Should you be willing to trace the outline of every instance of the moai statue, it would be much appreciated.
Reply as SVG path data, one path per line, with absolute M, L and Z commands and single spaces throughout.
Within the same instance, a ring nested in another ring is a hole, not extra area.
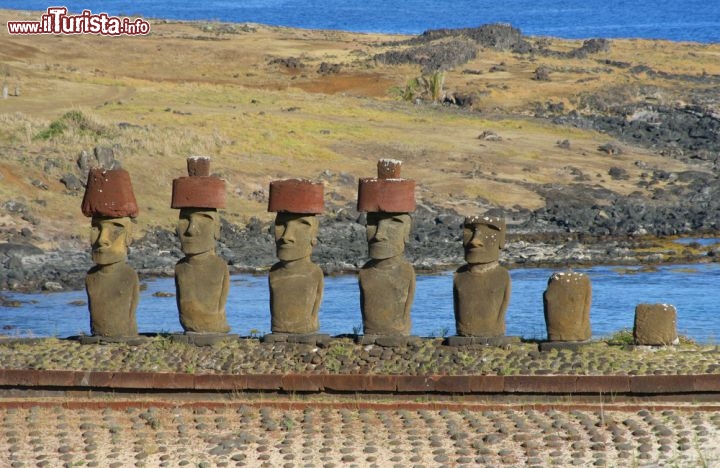
M 217 209 L 225 207 L 226 193 L 224 180 L 210 175 L 210 159 L 205 157 L 192 157 L 187 159 L 188 177 L 181 177 L 173 180 L 173 186 L 171 208 L 180 209 L 177 231 L 185 257 L 176 263 L 175 272 L 176 296 L 180 322 L 185 332 L 206 333 L 227 333 L 230 329 L 226 319 L 225 306 L 229 289 L 229 272 L 226 262 L 215 254 L 216 243 L 220 236 L 220 217 Z
M 410 313 L 415 291 L 415 273 L 411 264 L 403 258 L 405 244 L 409 239 L 412 221 L 409 213 L 415 210 L 415 181 L 400 178 L 401 161 L 383 159 L 378 162 L 378 178 L 360 178 L 358 196 L 358 211 L 367 212 L 367 226 L 366 231 L 370 260 L 362 268 L 359 274 L 360 297 L 364 335 L 394 335 L 405 336 L 409 335 L 411 327 Z
M 132 239 L 134 220 L 138 213 L 138 209 L 128 172 L 121 169 L 107 170 L 100 168 L 92 168 L 89 173 L 81 209 L 84 215 L 92 218 L 91 242 L 93 266 L 88 272 L 86 278 L 86 288 L 88 299 L 91 332 L 93 336 L 109 338 L 124 338 L 137 336 L 136 310 L 139 297 L 139 286 L 138 275 L 127 263 L 127 251 Z
M 272 266 L 269 275 L 271 322 L 272 333 L 306 334 L 317 333 L 319 329 L 318 313 L 323 293 L 323 273 L 320 267 L 311 261 L 312 250 L 317 243 L 319 224 L 316 215 L 322 214 L 324 207 L 322 183 L 316 183 L 306 180 L 289 179 L 270 182 L 268 211 L 277 213 L 274 226 L 276 253 L 279 261 Z
M 500 250 L 504 247 L 506 232 L 506 224 L 502 211 L 494 210 L 482 216 L 466 217 L 463 224 L 463 245 L 467 264 L 459 268 L 454 275 L 453 294 L 457 336 L 494 338 L 504 336 L 506 328 L 505 315 L 509 303 L 511 290 L 511 280 L 508 270 L 499 265 Z
M 635 344 L 640 345 L 661 346 L 675 344 L 679 342 L 676 323 L 677 321 L 677 312 L 674 306 L 666 304 L 640 304 L 636 306 L 633 333 Z
M 585 341 L 591 339 L 590 312 L 592 289 L 589 277 L 583 273 L 573 272 L 559 272 L 553 274 L 548 281 L 548 285 L 543 297 L 544 309 L 548 340 L 553 342 Z

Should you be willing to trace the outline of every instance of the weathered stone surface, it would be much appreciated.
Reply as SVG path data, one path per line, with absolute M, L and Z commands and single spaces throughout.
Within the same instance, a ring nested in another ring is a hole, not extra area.
M 274 265 L 269 273 L 271 324 L 271 330 L 275 333 L 313 333 L 319 331 L 319 320 L 318 313 L 323 291 L 323 273 L 320 267 L 307 259 L 289 262 L 279 262 Z
M 386 159 L 381 159 L 377 164 L 378 178 L 363 178 L 359 180 L 357 211 L 366 212 L 405 213 L 415 211 L 415 180 L 400 179 L 401 161 Z
M 264 343 L 293 343 L 325 346 L 331 342 L 332 338 L 329 334 L 313 333 L 308 333 L 304 334 L 298 333 L 270 333 L 263 336 L 261 340 Z
M 181 177 L 173 180 L 173 187 L 171 207 L 176 209 L 183 208 L 224 208 L 226 204 L 226 196 L 225 181 L 216 177 L 208 176 L 194 176 L 192 177 Z
M 548 338 L 549 341 L 585 341 L 591 338 L 590 314 L 591 296 L 591 285 L 589 277 L 585 274 L 574 272 L 560 272 L 552 275 L 548 281 L 548 285 L 543 297 L 545 318 Z
M 508 270 L 494 262 L 485 269 L 480 269 L 471 265 L 466 265 L 462 267 L 455 273 L 453 289 L 454 305 L 457 335 L 462 336 L 495 337 L 503 336 L 506 330 L 505 315 L 510 297 L 511 282 Z
M 90 327 L 92 335 L 113 338 L 132 337 L 137 335 L 136 309 L 139 301 L 139 282 L 137 273 L 127 263 L 127 251 L 132 239 L 133 224 L 131 217 L 137 216 L 138 210 L 128 172 L 121 169 L 109 170 L 97 168 L 90 170 L 81 209 L 86 216 L 92 216 L 91 227 L 91 244 L 92 260 L 96 265 L 88 271 L 85 282 L 90 316 Z
M 368 212 L 366 219 L 366 237 L 371 260 L 362 267 L 359 274 L 361 312 L 363 320 L 364 334 L 369 335 L 408 335 L 411 328 L 410 312 L 415 292 L 415 273 L 412 265 L 403 258 L 406 243 L 409 239 L 412 221 L 407 212 L 415 209 L 414 190 L 414 181 L 411 189 L 406 185 L 393 185 L 404 181 L 404 179 L 388 179 L 382 177 L 399 176 L 401 162 L 393 160 L 381 160 L 378 164 L 378 179 L 361 179 L 358 192 L 358 210 Z
M 229 289 L 229 272 L 225 261 L 218 257 L 212 251 L 200 254 L 189 255 L 182 259 L 176 264 L 175 271 L 176 297 L 180 322 L 184 330 L 189 332 L 206 333 L 210 332 L 217 333 L 228 332 L 230 328 L 227 322 L 225 306 Z
M 113 344 L 120 343 L 135 346 L 145 343 L 149 338 L 145 336 L 111 336 L 93 335 L 91 336 L 83 335 L 77 337 L 78 342 L 83 345 L 96 344 L 107 344 L 111 343 Z
M 137 335 L 136 309 L 139 299 L 139 282 L 137 274 L 130 266 L 123 262 L 119 262 L 108 265 L 96 265 L 88 273 L 86 279 L 86 287 L 90 317 L 90 327 L 92 335 L 106 337 L 128 337 Z
M 209 174 L 209 158 L 192 157 L 187 160 L 188 176 L 173 180 L 173 192 L 172 207 L 180 209 L 177 231 L 185 257 L 176 263 L 175 270 L 176 297 L 180 322 L 185 332 L 206 333 L 227 333 L 230 329 L 226 317 L 225 306 L 229 290 L 229 272 L 226 262 L 215 254 L 216 244 L 220 237 L 220 217 L 215 208 L 225 207 L 225 182 L 217 177 L 196 174 Z
M 302 214 L 322 214 L 324 210 L 324 191 L 323 184 L 301 179 L 288 179 L 284 180 L 271 181 L 270 185 L 268 211 L 273 212 L 282 212 Z
M 480 337 L 482 336 L 449 336 L 442 343 L 447 346 L 457 347 L 479 345 L 497 347 L 503 347 L 520 342 L 520 337 L 514 336 Z
M 677 313 L 674 306 L 666 304 L 640 304 L 636 306 L 633 333 L 634 340 L 637 345 L 667 345 L 674 344 L 678 341 L 677 330 Z
M 509 272 L 498 263 L 500 251 L 504 247 L 505 233 L 505 220 L 500 212 L 490 212 L 482 216 L 466 217 L 463 226 L 463 245 L 467 264 L 457 270 L 454 276 L 453 288 L 454 308 L 457 336 L 501 337 L 505 334 L 505 314 L 510 300 L 511 284 Z
M 402 258 L 394 257 L 389 259 L 379 260 L 371 260 L 362 268 L 359 274 L 361 309 L 364 333 L 372 335 L 409 335 L 411 327 L 411 320 L 410 313 L 415 291 L 415 274 L 412 265 Z
M 390 213 L 405 212 L 413 212 L 416 208 L 414 195 L 415 187 L 415 181 L 406 179 L 386 179 L 364 178 L 359 181 L 358 211 L 365 212 L 386 212 Z
M 186 160 L 188 176 L 193 177 L 206 177 L 210 176 L 210 158 L 198 156 L 193 156 L 195 157 L 190 157 Z
M 595 343 L 589 339 L 585 341 L 553 341 L 543 342 L 539 343 L 538 347 L 541 352 L 548 352 L 554 350 L 560 350 L 577 351 L 588 345 Z
M 122 169 L 108 170 L 100 168 L 92 168 L 89 172 L 84 196 L 81 207 L 83 214 L 89 217 L 95 216 L 110 217 L 135 217 L 139 214 L 128 171 Z
M 212 346 L 223 341 L 235 339 L 239 339 L 238 335 L 221 332 L 220 333 L 204 332 L 201 333 L 188 331 L 184 333 L 177 333 L 170 335 L 170 339 L 175 342 L 191 344 L 198 346 Z
M 271 329 L 273 333 L 297 333 L 301 334 L 314 333 L 319 330 L 319 319 L 318 314 L 323 292 L 324 279 L 322 270 L 309 259 L 316 244 L 319 225 L 316 216 L 294 213 L 277 213 L 274 229 L 277 257 L 281 260 L 271 267 L 268 279 L 270 290 Z M 305 184 L 307 188 L 316 194 L 316 187 Z M 293 193 L 298 188 L 291 184 Z M 274 208 L 280 208 L 281 204 Z M 304 208 L 298 205 L 298 209 Z

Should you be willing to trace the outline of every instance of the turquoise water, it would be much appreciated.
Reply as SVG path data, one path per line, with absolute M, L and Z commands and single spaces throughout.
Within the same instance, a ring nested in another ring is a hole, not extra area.
M 663 266 L 654 271 L 632 268 L 605 266 L 574 270 L 589 274 L 593 287 L 591 318 L 593 337 L 598 338 L 632 326 L 635 306 L 639 303 L 666 303 L 674 305 L 678 311 L 678 331 L 698 341 L 714 343 L 720 340 L 720 303 L 717 286 L 720 282 L 720 264 L 715 264 Z M 22 308 L 0 307 L 0 327 L 10 328 L 0 332 L 9 335 L 55 336 L 64 337 L 81 333 L 89 334 L 89 316 L 86 305 L 69 305 L 74 301 L 86 299 L 84 291 L 35 294 L 6 294 L 10 299 L 22 301 Z M 512 295 L 506 318 L 507 334 L 539 339 L 546 338 L 543 314 L 542 295 L 551 274 L 558 270 L 542 269 L 511 269 Z M 413 326 L 412 333 L 421 336 L 453 335 L 455 330 L 452 301 L 452 271 L 439 274 L 418 276 L 416 296 L 412 311 Z M 245 335 L 270 332 L 269 297 L 266 276 L 234 275 L 232 279 L 231 289 L 227 307 L 229 321 L 234 333 Z M 353 274 L 325 278 L 325 293 L 320 312 L 321 331 L 334 335 L 361 330 L 357 278 Z M 172 332 L 181 331 L 174 297 L 153 297 L 154 292 L 174 293 L 173 279 L 164 278 L 146 281 L 147 289 L 142 292 L 137 315 L 140 332 Z
M 569 38 L 602 37 L 606 38 L 631 37 L 703 42 L 707 43 L 720 41 L 720 0 L 508 0 L 504 1 L 482 0 L 404 0 L 400 1 L 370 0 L 355 2 L 336 0 L 207 0 L 200 2 L 188 0 L 149 0 L 143 1 L 121 0 L 70 0 L 58 3 L 76 13 L 88 8 L 92 13 L 106 12 L 111 15 L 135 15 L 147 18 L 200 19 L 234 22 L 249 22 L 314 29 L 333 29 L 363 32 L 377 32 L 417 34 L 429 29 L 471 27 L 498 22 L 509 23 L 521 29 L 525 34 Z M 56 3 L 39 0 L 3 0 L 0 8 L 44 10 Z

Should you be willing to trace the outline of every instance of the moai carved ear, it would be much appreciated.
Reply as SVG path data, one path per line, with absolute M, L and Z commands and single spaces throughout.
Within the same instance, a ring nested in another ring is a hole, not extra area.
M 131 220 L 125 224 L 125 243 L 128 247 L 132 244 L 135 225 L 135 220 Z
M 412 230 L 413 219 L 410 215 L 406 215 L 407 217 L 407 221 L 404 225 L 404 239 L 407 244 L 410 240 L 410 234 Z
M 214 238 L 217 242 L 221 237 L 221 224 L 219 215 L 216 211 L 213 216 L 215 224 L 214 229 Z
M 316 216 L 312 216 L 312 237 L 311 244 L 314 248 L 318 243 L 318 241 L 317 237 L 319 234 L 319 221 Z

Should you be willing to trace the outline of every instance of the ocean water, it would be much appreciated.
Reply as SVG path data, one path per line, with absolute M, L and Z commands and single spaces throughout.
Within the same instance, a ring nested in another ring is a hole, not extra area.
M 193 0 L 93 0 L 54 2 L 31 0 L 3 0 L 0 4 L 2 8 L 45 11 L 47 7 L 60 4 L 75 13 L 87 8 L 93 13 L 105 12 L 112 15 L 191 20 L 214 20 L 232 22 L 250 22 L 311 29 L 331 29 L 361 32 L 375 32 L 417 34 L 429 29 L 471 27 L 497 22 L 510 23 L 528 35 L 551 36 L 566 38 L 641 38 L 712 43 L 720 41 L 720 1 L 714 0 L 413 0 L 392 1 L 384 0 L 367 0 L 356 2 L 341 0 L 207 0 L 200 2 Z
M 665 303 L 675 305 L 678 313 L 678 332 L 701 342 L 720 343 L 720 299 L 717 287 L 720 282 L 720 264 L 663 266 L 651 271 L 645 269 L 603 266 L 574 270 L 589 274 L 593 289 L 591 323 L 594 339 L 606 336 L 625 328 L 632 328 L 635 306 L 640 303 Z M 86 305 L 70 305 L 74 301 L 86 301 L 84 290 L 58 293 L 30 294 L 3 293 L 11 299 L 23 302 L 20 308 L 0 307 L 0 334 L 24 336 L 53 336 L 64 337 L 82 333 L 89 334 L 89 314 Z M 506 317 L 508 335 L 537 339 L 546 338 L 542 296 L 550 276 L 555 270 L 537 268 L 511 270 L 512 294 Z M 417 276 L 416 295 L 411 314 L 413 324 L 412 333 L 419 336 L 441 336 L 455 334 L 452 298 L 452 271 L 439 274 Z M 234 333 L 242 335 L 263 334 L 270 332 L 269 294 L 266 276 L 233 275 L 227 307 L 228 320 Z M 337 335 L 362 330 L 357 278 L 354 274 L 325 278 L 324 296 L 320 311 L 321 332 Z M 138 325 L 141 332 L 181 332 L 175 297 L 154 297 L 155 292 L 174 293 L 174 282 L 170 277 L 143 281 L 149 286 L 142 292 L 137 314 Z

